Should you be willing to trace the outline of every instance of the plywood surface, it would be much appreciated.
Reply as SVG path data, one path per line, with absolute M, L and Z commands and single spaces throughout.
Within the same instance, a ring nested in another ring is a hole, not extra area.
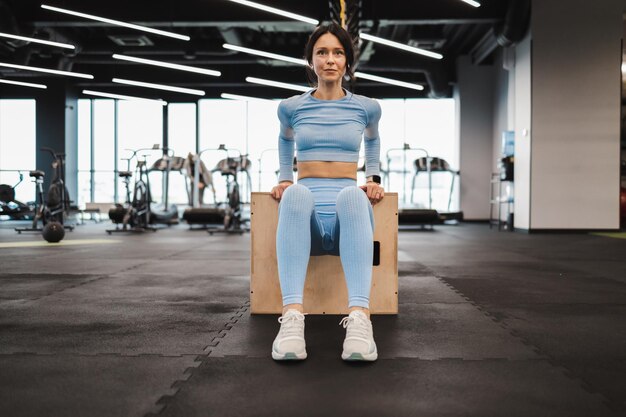
M 255 314 L 280 314 L 282 310 L 282 300 L 278 274 L 276 251 L 276 231 L 278 219 L 278 203 L 266 192 L 253 192 L 251 202 L 251 242 L 252 246 L 251 267 L 251 312 Z M 380 265 L 373 266 L 372 285 L 370 300 L 370 309 L 373 314 L 397 314 L 398 306 L 397 236 L 398 226 L 397 193 L 386 193 L 384 199 L 374 207 L 375 225 L 374 240 L 380 242 Z M 310 314 L 347 314 L 347 288 L 339 256 L 316 256 L 310 258 L 308 268 L 304 296 L 304 310 Z

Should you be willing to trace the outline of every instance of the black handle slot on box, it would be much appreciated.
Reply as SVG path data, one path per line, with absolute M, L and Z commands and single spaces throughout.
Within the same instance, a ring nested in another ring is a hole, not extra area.
M 373 266 L 376 266 L 380 265 L 380 242 L 378 241 L 374 241 L 373 252 Z

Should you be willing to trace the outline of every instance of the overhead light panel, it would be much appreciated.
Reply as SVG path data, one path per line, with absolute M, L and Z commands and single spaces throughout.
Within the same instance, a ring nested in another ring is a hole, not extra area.
M 48 73 L 58 75 L 69 76 L 73 77 L 89 79 L 94 79 L 93 75 L 74 72 L 62 71 L 36 67 L 19 65 L 1 62 L 0 63 L 0 67 L 5 67 L 24 70 L 39 72 Z
M 166 85 L 136 81 L 123 79 L 113 78 L 112 81 L 116 83 L 135 86 L 162 90 L 194 95 L 200 96 L 204 96 L 206 92 L 199 90 L 191 89 Z
M 74 45 L 50 41 L 34 38 L 27 37 L 16 35 L 0 32 L 0 37 L 25 41 L 29 42 L 42 44 L 50 46 L 59 47 L 69 49 L 75 49 Z
M 131 101 L 143 101 L 148 102 L 157 103 L 165 107 L 168 103 L 166 101 L 158 99 L 150 99 L 139 97 L 124 95 L 103 92 L 90 90 L 83 90 L 82 93 L 86 95 L 115 99 Z
M 286 83 L 269 80 L 262 79 L 254 77 L 246 77 L 246 81 L 252 83 L 281 88 L 293 90 L 297 91 L 306 92 L 312 88 L 304 86 Z
M 317 26 L 320 21 L 313 19 L 293 13 L 285 11 L 272 7 L 246 0 L 229 0 L 229 1 L 272 13 L 307 23 Z
M 43 89 L 47 89 L 47 86 L 45 85 L 32 83 L 22 82 L 4 79 L 0 79 L 0 83 L 8 84 L 27 87 Z
M 261 101 L 266 102 L 272 100 L 266 99 L 246 96 L 234 94 L 226 93 L 221 93 L 221 98 L 234 100 L 247 101 Z
M 460 0 L 474 7 L 479 7 L 482 5 L 476 1 L 472 0 Z
M 92 15 L 51 6 L 43 4 L 40 6 L 44 9 L 70 15 L 84 18 L 114 25 L 147 32 L 182 40 L 189 41 L 190 37 L 188 36 L 143 26 Z
M 124 55 L 118 54 L 114 54 L 113 57 L 115 59 L 128 61 L 143 64 L 156 66 L 168 68 L 178 70 L 202 74 L 204 75 L 217 76 L 217 77 L 221 76 L 221 72 L 213 70 L 200 68 L 184 65 L 175 64 L 159 61 L 147 59 Z
M 424 90 L 424 87 L 422 85 L 405 82 L 384 77 L 369 74 L 356 71 L 354 75 L 358 78 L 368 79 L 369 80 L 388 84 L 408 88 L 418 90 Z
M 410 52 L 426 56 L 437 59 L 442 59 L 444 55 L 430 51 L 419 48 L 414 47 L 393 41 L 382 38 L 368 34 L 364 33 L 360 33 L 360 39 L 371 41 Z
M 278 60 L 280 60 L 300 65 L 305 65 L 307 64 L 306 60 L 302 59 L 294 58 L 286 56 L 263 51 L 253 49 L 234 45 L 227 44 L 223 44 L 223 48 L 227 49 L 250 54 L 268 58 Z

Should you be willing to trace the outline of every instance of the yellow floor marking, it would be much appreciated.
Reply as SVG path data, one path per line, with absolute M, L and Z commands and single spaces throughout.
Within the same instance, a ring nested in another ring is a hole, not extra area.
M 79 245 L 102 244 L 114 244 L 122 242 L 118 240 L 91 239 L 64 240 L 58 243 L 49 243 L 42 239 L 41 241 L 4 242 L 0 242 L 0 248 L 30 247 L 49 247 L 70 246 Z
M 613 238 L 626 239 L 626 232 L 623 232 L 619 233 L 593 233 L 593 235 L 600 236 L 609 237 Z

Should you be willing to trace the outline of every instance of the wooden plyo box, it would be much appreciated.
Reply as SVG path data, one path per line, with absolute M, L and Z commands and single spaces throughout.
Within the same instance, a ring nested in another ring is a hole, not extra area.
M 282 298 L 278 274 L 276 250 L 276 234 L 278 219 L 278 202 L 274 200 L 268 192 L 253 192 L 251 199 L 251 278 L 250 294 L 252 314 L 282 314 Z M 385 193 L 383 200 L 374 206 L 375 226 L 374 236 L 375 246 L 379 246 L 379 264 L 373 266 L 372 285 L 370 300 L 370 313 L 375 314 L 398 314 L 398 275 L 397 262 L 398 252 L 397 248 L 398 232 L 398 193 Z M 310 256 L 304 293 L 304 311 L 310 314 L 348 314 L 347 302 L 348 298 L 344 274 L 339 256 Z

